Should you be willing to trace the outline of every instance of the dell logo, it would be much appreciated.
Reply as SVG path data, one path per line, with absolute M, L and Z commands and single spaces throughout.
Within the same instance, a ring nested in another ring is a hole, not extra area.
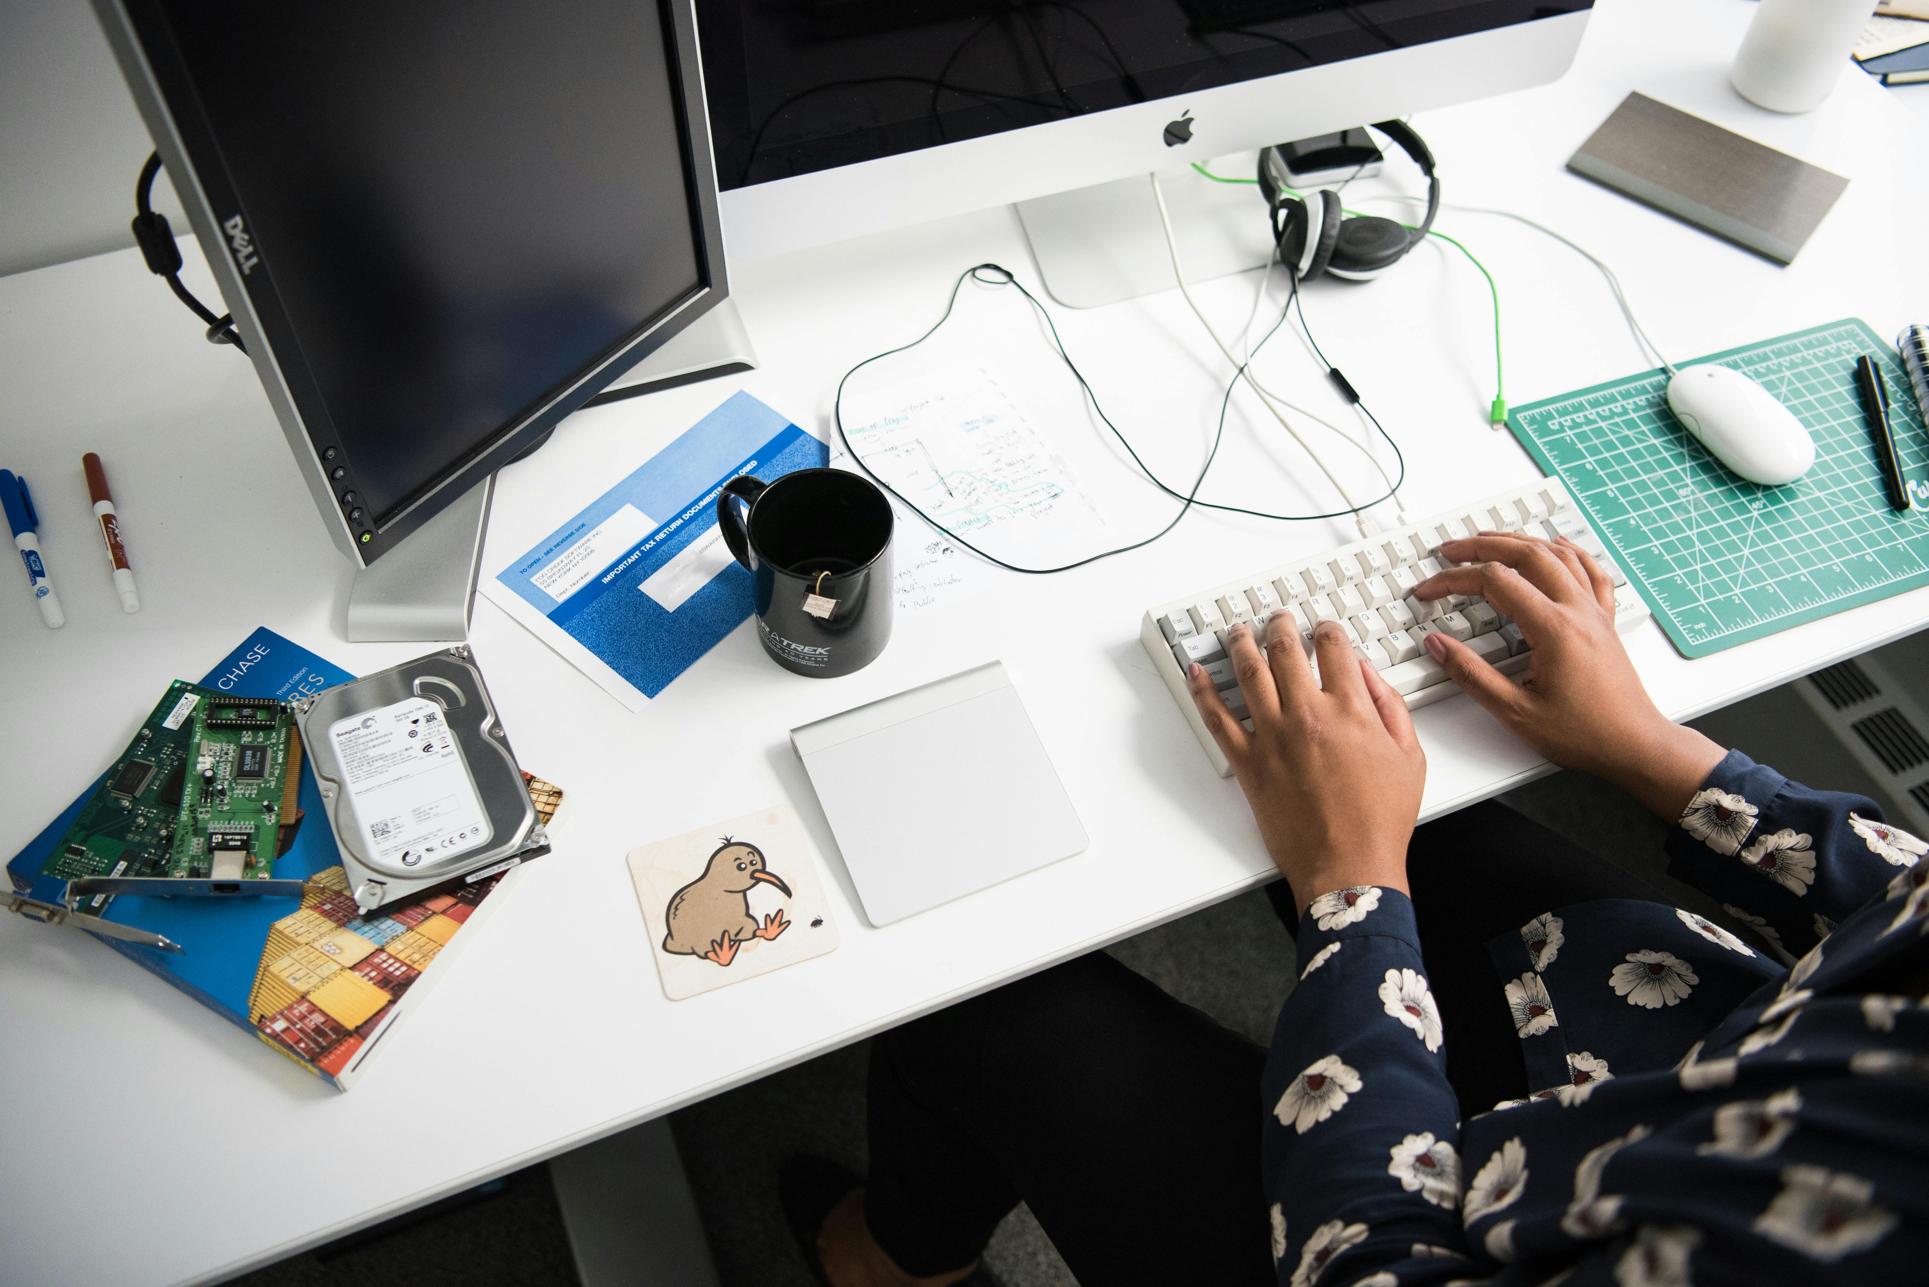
M 252 239 L 245 227 L 242 216 L 236 214 L 224 222 L 223 226 L 236 262 L 245 277 L 259 262 Z
M 1188 110 L 1179 117 L 1165 125 L 1163 133 L 1163 139 L 1166 146 L 1175 147 L 1191 142 L 1194 123 Z

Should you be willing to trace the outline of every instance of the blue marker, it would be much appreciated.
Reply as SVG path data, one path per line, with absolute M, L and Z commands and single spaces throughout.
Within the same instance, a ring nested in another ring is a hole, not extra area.
M 0 469 L 0 505 L 4 510 L 13 539 L 26 567 L 30 590 L 48 628 L 58 628 L 65 624 L 65 617 L 49 577 L 35 532 L 38 521 L 25 481 L 8 470 Z

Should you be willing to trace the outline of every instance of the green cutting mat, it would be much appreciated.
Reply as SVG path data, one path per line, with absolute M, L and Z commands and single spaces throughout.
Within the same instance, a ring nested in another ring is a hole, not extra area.
M 1929 502 L 1929 440 L 1893 350 L 1861 320 L 1847 319 L 1699 359 L 1742 370 L 1765 386 L 1811 430 L 1818 446 L 1815 464 L 1806 476 L 1782 488 L 1746 483 L 1728 472 L 1679 426 L 1665 404 L 1666 372 L 1654 370 L 1516 409 L 1508 426 L 1543 469 L 1563 479 L 1683 656 L 1697 657 L 1929 583 L 1929 514 L 1891 511 L 1853 377 L 1853 363 L 1863 352 L 1876 356 L 1889 382 L 1898 451 L 1918 507 Z

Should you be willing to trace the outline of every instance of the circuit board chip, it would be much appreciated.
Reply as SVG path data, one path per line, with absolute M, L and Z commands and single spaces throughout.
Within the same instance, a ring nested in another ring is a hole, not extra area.
M 213 699 L 207 703 L 203 721 L 205 727 L 213 729 L 250 729 L 268 731 L 278 729 L 283 715 L 283 708 L 279 703 Z
M 109 791 L 124 797 L 136 797 L 146 786 L 153 774 L 156 766 L 152 761 L 134 758 L 126 761 L 116 773 L 109 784 Z
M 244 744 L 239 747 L 235 775 L 237 779 L 258 780 L 266 776 L 269 766 L 269 747 L 263 744 Z

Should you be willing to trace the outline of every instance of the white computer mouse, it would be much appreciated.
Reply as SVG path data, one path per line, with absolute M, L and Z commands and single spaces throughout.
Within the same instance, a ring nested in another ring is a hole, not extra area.
M 1717 460 L 1743 479 L 1765 485 L 1783 485 L 1799 479 L 1814 464 L 1815 442 L 1799 418 L 1755 380 L 1727 366 L 1705 363 L 1680 369 L 1669 381 L 1666 393 L 1668 404 L 1679 421 Z

